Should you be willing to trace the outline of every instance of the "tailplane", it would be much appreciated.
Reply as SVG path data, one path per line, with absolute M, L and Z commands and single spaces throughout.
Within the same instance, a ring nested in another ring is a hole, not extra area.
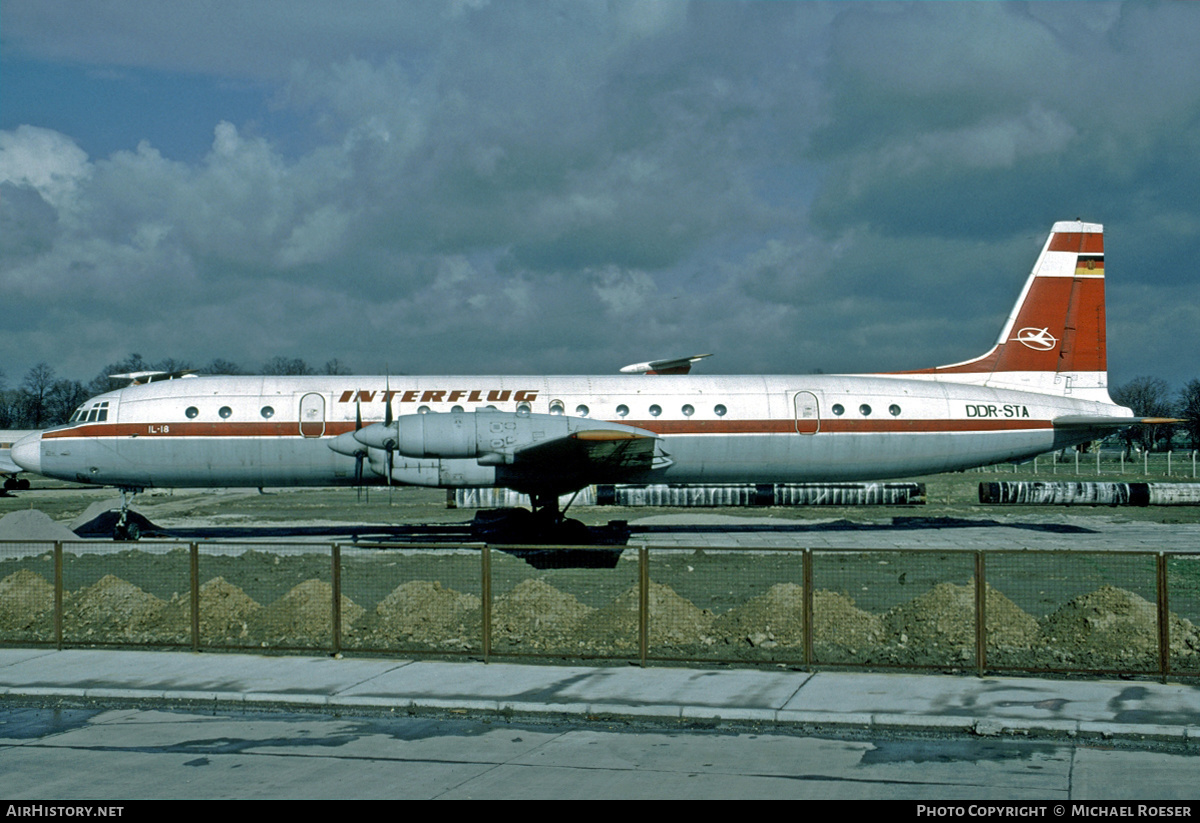
M 904 374 L 929 376 L 934 379 L 1064 395 L 1109 402 L 1107 383 L 1103 226 L 1073 221 L 1056 223 L 993 349 L 974 360 Z

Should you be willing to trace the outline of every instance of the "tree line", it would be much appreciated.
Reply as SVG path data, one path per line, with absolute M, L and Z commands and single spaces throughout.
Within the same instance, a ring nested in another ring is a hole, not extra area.
M 1110 395 L 1114 401 L 1133 410 L 1135 416 L 1183 419 L 1184 423 L 1138 426 L 1125 430 L 1121 435 L 1127 449 L 1137 446 L 1145 451 L 1171 449 L 1178 437 L 1182 437 L 1184 448 L 1200 449 L 1200 379 L 1193 379 L 1176 392 L 1172 392 L 1166 380 L 1143 375 L 1110 390 Z
M 19 386 L 10 389 L 5 373 L 0 370 L 0 429 L 39 429 L 67 422 L 76 408 L 91 397 L 127 386 L 129 380 L 113 379 L 109 375 L 148 371 L 174 372 L 192 370 L 199 374 L 239 375 L 244 374 L 285 375 L 350 374 L 352 369 L 336 358 L 328 361 L 320 368 L 311 366 L 303 359 L 278 356 L 266 361 L 256 370 L 246 370 L 230 360 L 215 359 L 206 365 L 197 367 L 187 361 L 168 358 L 155 362 L 148 361 L 135 352 L 123 361 L 109 364 L 89 382 L 59 378 L 54 368 L 43 361 L 29 369 Z
M 277 356 L 265 362 L 255 371 L 248 371 L 231 361 L 217 359 L 197 368 L 187 361 L 168 358 L 152 363 L 135 353 L 122 361 L 108 365 L 88 383 L 70 379 L 59 379 L 51 366 L 43 362 L 29 369 L 19 386 L 9 389 L 4 373 L 0 370 L 0 429 L 38 429 L 66 422 L 76 408 L 89 398 L 124 386 L 128 381 L 112 379 L 109 375 L 145 371 L 176 372 L 190 369 L 200 374 L 329 375 L 352 374 L 350 367 L 335 357 L 317 369 L 302 359 Z M 1143 376 L 1111 389 L 1109 394 L 1115 402 L 1131 408 L 1137 417 L 1183 418 L 1184 423 L 1133 427 L 1124 431 L 1122 437 L 1127 448 L 1139 447 L 1146 450 L 1167 450 L 1181 436 L 1187 449 L 1200 449 L 1200 379 L 1193 379 L 1175 393 L 1162 378 Z

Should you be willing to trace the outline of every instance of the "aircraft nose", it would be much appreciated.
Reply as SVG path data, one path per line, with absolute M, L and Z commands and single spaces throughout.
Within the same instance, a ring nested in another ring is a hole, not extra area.
M 41 473 L 41 432 L 27 436 L 16 442 L 11 448 L 11 460 L 25 470 L 37 474 Z

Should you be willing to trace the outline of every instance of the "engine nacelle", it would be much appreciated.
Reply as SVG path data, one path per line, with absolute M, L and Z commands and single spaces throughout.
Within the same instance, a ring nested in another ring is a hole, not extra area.
M 414 460 L 401 457 L 394 461 L 391 472 L 392 481 L 399 484 L 442 488 L 453 487 L 490 487 L 496 485 L 496 469 L 492 466 L 484 466 L 471 459 Z M 387 470 L 383 469 L 378 472 L 384 475 Z
M 602 424 L 580 418 L 523 412 L 477 411 L 404 415 L 397 419 L 396 452 L 407 457 L 422 458 L 475 458 L 488 465 L 501 465 L 511 461 L 513 453 L 522 448 L 567 436 L 576 431 L 612 424 Z

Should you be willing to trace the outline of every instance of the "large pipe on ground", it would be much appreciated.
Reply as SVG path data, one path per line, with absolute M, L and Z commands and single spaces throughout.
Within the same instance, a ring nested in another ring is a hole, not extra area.
M 1200 484 L 1176 483 L 1138 483 L 1001 481 L 997 482 L 980 482 L 979 487 L 979 501 L 984 504 L 1039 505 L 1131 506 L 1200 506 Z

